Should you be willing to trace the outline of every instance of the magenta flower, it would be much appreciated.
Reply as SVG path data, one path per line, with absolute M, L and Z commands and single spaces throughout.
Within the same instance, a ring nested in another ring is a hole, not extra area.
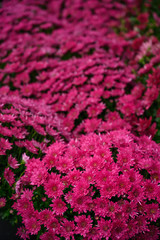
M 53 240 L 51 239 L 59 240 L 59 237 L 57 237 L 54 231 L 55 230 L 49 230 L 49 231 L 41 235 L 40 238 L 42 240 Z
M 10 155 L 8 158 L 8 162 L 11 168 L 15 169 L 19 167 L 19 165 L 20 165 L 16 159 L 17 158 L 14 158 Z
M 64 219 L 61 226 L 61 236 L 62 236 L 67 240 L 71 239 L 69 238 L 71 237 L 73 238 L 75 226 L 74 222 L 66 220 L 67 219 Z
M 85 237 L 87 233 L 88 233 L 92 226 L 92 221 L 90 217 L 91 216 L 87 217 L 84 215 L 81 216 L 75 217 L 75 220 L 77 224 L 77 228 L 76 226 L 75 231 L 76 234 L 80 234 Z
M 55 174 L 52 173 L 49 177 L 48 175 L 48 180 L 49 178 L 48 182 L 46 182 L 44 183 L 44 187 L 45 191 L 48 196 L 48 197 L 52 198 L 56 198 L 61 196 L 63 194 L 64 186 L 61 182 L 59 176 Z
M 0 199 L 0 208 L 4 207 L 6 204 L 6 199 L 7 198 L 3 197 L 1 198 Z
M 15 181 L 15 174 L 12 172 L 13 171 L 8 168 L 5 168 L 4 175 L 4 177 L 11 187 L 14 183 Z
M 30 219 L 26 219 L 24 222 L 26 228 L 28 232 L 32 235 L 34 234 L 34 235 L 38 233 L 41 227 L 40 228 L 40 224 L 39 220 L 38 222 L 36 218 L 32 217 Z
M 101 238 L 106 238 L 106 240 L 108 240 L 111 235 L 112 224 L 111 221 L 105 221 L 102 217 L 100 221 L 98 221 L 98 227 L 100 231 L 99 233 Z
M 50 205 L 52 208 L 53 213 L 57 215 L 63 215 L 63 214 L 67 209 L 66 205 L 61 199 L 57 198 L 58 199 L 52 200 L 53 204 Z
M 19 227 L 16 235 L 17 235 L 25 240 L 28 239 L 29 239 L 29 233 L 27 233 L 27 231 L 25 227 L 23 226 L 21 227 Z

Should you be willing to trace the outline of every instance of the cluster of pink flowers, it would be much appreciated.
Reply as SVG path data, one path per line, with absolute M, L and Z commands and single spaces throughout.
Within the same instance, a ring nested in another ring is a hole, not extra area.
M 11 195 L 15 190 L 15 185 L 21 175 L 25 169 L 25 165 L 28 160 L 32 157 L 38 157 L 42 156 L 45 152 L 48 146 L 56 139 L 60 139 L 60 129 L 58 124 L 59 122 L 58 117 L 54 114 L 52 112 L 49 106 L 42 102 L 35 101 L 28 99 L 23 99 L 17 96 L 7 96 L 1 95 L 0 112 L 0 159 L 1 165 L 0 172 L 0 176 L 4 176 L 0 180 L 2 186 L 0 189 L 0 193 L 2 189 L 2 195 L 2 196 L 7 197 L 8 203 L 8 207 L 11 207 L 12 203 L 10 200 Z M 5 202 L 3 198 L 1 198 L 0 206 L 3 207 Z M 66 138 L 69 138 L 69 133 L 66 133 Z M 9 186 L 9 188 L 6 187 L 6 181 Z
M 22 218 L 24 226 L 18 230 L 18 235 L 22 236 L 26 240 L 29 235 L 41 233 L 40 238 L 43 240 L 64 238 L 69 239 L 81 235 L 85 239 L 99 239 L 103 238 L 108 239 L 126 239 L 134 237 L 137 239 L 142 235 L 145 240 L 154 239 L 158 239 L 158 228 L 152 225 L 160 216 L 160 189 L 159 185 L 160 181 L 160 146 L 145 136 L 138 138 L 131 134 L 125 130 L 118 130 L 102 135 L 90 134 L 86 136 L 82 136 L 77 140 L 72 140 L 67 144 L 57 141 L 48 148 L 46 154 L 42 160 L 32 158 L 27 162 L 25 174 L 20 178 L 21 186 L 16 193 L 17 200 L 14 204 L 13 207 Z M 31 187 L 29 190 L 27 186 Z
M 23 226 L 18 229 L 18 235 L 25 240 L 37 234 L 37 239 L 45 240 L 54 239 L 101 239 L 124 240 L 130 239 L 158 240 L 160 211 L 159 207 L 160 199 L 160 146 L 150 139 L 160 143 L 160 42 L 156 32 L 160 25 L 160 17 L 152 9 L 152 1 L 126 0 L 15 0 L 4 0 L 0 9 L 0 161 L 0 207 L 7 219 L 11 218 L 12 223 L 22 222 Z
M 12 3 L 6 3 L 1 11 L 2 23 L 2 30 L 0 47 L 2 60 L 2 67 L 0 74 L 2 85 L 0 92 L 1 94 L 14 95 L 24 98 L 43 99 L 59 116 L 62 133 L 63 135 L 63 129 L 70 132 L 76 137 L 83 132 L 87 133 L 95 131 L 104 132 L 125 127 L 139 133 L 154 136 L 156 132 L 155 126 L 148 117 L 141 121 L 140 116 L 144 116 L 145 110 L 149 108 L 158 97 L 159 90 L 155 83 L 153 86 L 147 85 L 147 89 L 141 84 L 132 88 L 131 94 L 126 94 L 126 89 L 128 85 L 134 86 L 135 82 L 135 74 L 132 72 L 135 68 L 140 74 L 144 73 L 143 68 L 139 69 L 133 59 L 140 59 L 144 55 L 148 54 L 147 48 L 153 56 L 160 48 L 156 38 L 149 40 L 139 36 L 138 31 L 131 31 L 123 36 L 116 34 L 113 29 L 120 25 L 122 17 L 127 17 L 126 9 L 123 4 L 109 1 L 101 1 L 96 0 L 93 2 L 87 1 L 83 8 L 83 1 L 72 2 L 66 0 L 62 10 L 62 0 L 57 3 L 51 1 L 46 6 L 47 10 L 39 8 L 45 6 L 45 2 L 34 1 L 20 3 L 15 1 L 17 12 L 13 11 Z M 150 71 L 159 60 L 156 55 L 148 66 Z M 143 46 L 145 42 L 149 41 L 148 47 Z M 132 62 L 131 66 L 125 64 L 127 61 Z M 87 16 L 84 21 L 80 21 L 83 16 Z M 123 121 L 120 116 L 119 111 L 123 114 Z M 107 9 L 107 15 L 102 13 Z M 119 119 L 115 123 L 114 119 Z M 147 127 L 143 129 L 145 124 Z

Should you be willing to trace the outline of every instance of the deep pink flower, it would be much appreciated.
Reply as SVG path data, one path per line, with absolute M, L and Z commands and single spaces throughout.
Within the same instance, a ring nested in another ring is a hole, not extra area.
M 84 196 L 88 194 L 90 185 L 87 180 L 86 180 L 82 178 L 80 179 L 84 181 L 81 181 L 77 182 L 73 189 L 73 192 L 78 195 L 80 196 Z
M 104 170 L 103 168 L 100 175 L 98 170 L 96 173 L 96 179 L 95 177 L 97 186 L 101 187 L 105 185 L 107 185 L 105 184 L 109 181 L 110 177 L 109 179 L 110 173 L 105 167 Z
M 131 184 L 129 180 L 127 179 L 125 175 L 120 175 L 117 179 L 116 183 L 117 185 L 117 190 L 118 194 L 117 194 L 118 196 L 122 195 L 126 195 L 130 189 L 131 188 Z
M 28 219 L 25 219 L 24 223 L 27 231 L 29 233 L 32 235 L 34 234 L 34 235 L 38 233 L 41 228 L 41 226 L 39 220 L 38 222 L 36 218 L 32 217 Z
M 89 215 L 87 218 L 85 215 L 83 215 L 81 216 L 75 217 L 75 221 L 77 224 L 76 229 L 75 227 L 75 232 L 76 234 L 80 234 L 84 237 L 86 236 L 89 231 L 92 227 L 92 221 Z
M 70 237 L 74 238 L 73 237 L 74 233 L 75 225 L 73 221 L 69 221 L 65 219 L 64 219 L 61 226 L 60 231 L 61 236 L 63 236 L 66 240 L 70 240 Z
M 15 181 L 15 174 L 12 172 L 13 171 L 8 168 L 5 168 L 4 175 L 4 177 L 11 187 L 14 183 Z
M 53 212 L 52 211 L 48 209 L 43 209 L 45 210 L 40 211 L 39 215 L 39 219 L 42 225 L 43 223 L 46 228 L 48 225 L 49 225 L 50 221 L 51 220 L 53 216 Z
M 49 179 L 48 182 L 44 182 L 44 187 L 45 191 L 48 196 L 48 197 L 52 198 L 56 198 L 61 196 L 63 193 L 64 188 L 65 188 L 63 184 L 61 182 L 59 176 L 53 173 L 51 173 L 51 175 L 47 178 Z
M 100 231 L 99 233 L 101 237 L 106 239 L 107 240 L 108 240 L 111 235 L 112 224 L 110 220 L 108 221 L 107 221 L 102 218 L 100 218 L 102 219 L 98 221 L 98 228 Z
M 108 161 L 104 159 L 106 158 L 102 158 L 99 156 L 96 156 L 86 159 L 86 166 L 87 164 L 86 168 L 91 169 L 93 171 L 95 171 L 103 168 L 105 164 L 105 162 L 106 162 Z
M 33 89 L 32 85 L 23 85 L 21 88 L 21 94 L 24 96 L 28 97 L 32 95 L 33 93 Z
M 146 209 L 145 210 L 147 214 L 147 218 L 151 220 L 152 221 L 156 221 L 160 216 L 160 209 L 158 205 L 158 204 L 153 203 L 151 204 L 146 205 Z
M 101 113 L 105 108 L 105 105 L 102 103 L 99 104 L 90 106 L 89 108 L 88 106 L 87 112 L 89 117 L 95 117 Z
M 118 239 L 119 239 L 123 236 L 125 239 L 127 236 L 127 224 L 125 222 L 121 221 L 120 221 L 116 220 L 118 221 L 113 222 L 111 233 L 111 238 L 115 240 Z
M 141 202 L 144 198 L 144 188 L 143 188 L 139 185 L 134 185 L 128 193 L 128 198 L 131 200 L 136 199 L 137 202 Z
M 154 199 L 158 196 L 159 190 L 159 188 L 156 183 L 155 185 L 155 182 L 151 182 L 150 180 L 146 180 L 145 184 L 144 182 L 145 197 L 149 199 L 148 200 Z
M 137 233 L 145 232 L 148 231 L 148 228 L 146 216 L 140 216 L 142 215 L 138 216 L 135 218 L 135 220 L 137 228 L 135 229 L 137 229 Z
M 76 194 L 73 194 L 72 196 L 68 196 L 68 199 L 67 199 L 68 203 L 70 203 L 72 208 L 79 213 L 84 213 L 85 211 L 85 213 L 89 210 L 90 206 L 89 205 L 91 202 L 91 197 L 89 196 L 80 196 Z M 70 199 L 69 198 L 71 198 L 72 197 L 72 200 Z
M 10 155 L 8 158 L 8 162 L 11 168 L 15 169 L 19 167 L 19 165 L 20 165 L 16 159 L 17 158 L 14 158 Z
M 122 210 L 124 213 L 126 219 L 130 217 L 133 218 L 138 215 L 137 209 L 137 205 L 134 200 L 133 197 L 131 202 L 125 201 L 124 205 L 122 206 Z
M 56 167 L 58 163 L 58 159 L 62 154 L 64 150 L 65 147 L 63 143 L 59 142 L 59 143 L 57 142 L 53 144 L 47 149 L 47 154 L 44 158 L 44 160 L 43 160 L 49 170 L 50 169 L 53 167 Z
M 39 239 L 44 240 L 54 240 L 52 239 L 56 240 L 59 240 L 59 237 L 57 237 L 54 231 L 55 230 L 50 229 L 39 237 L 41 238 Z
M 0 199 L 0 208 L 4 207 L 6 204 L 6 199 L 7 198 L 3 197 L 1 198 Z
M 28 217 L 32 215 L 34 211 L 33 201 L 32 203 L 29 199 L 25 198 L 20 198 L 22 199 L 18 199 L 17 202 L 14 203 L 12 207 L 16 210 L 17 210 L 19 215 L 25 216 L 29 216 Z
M 149 109 L 152 104 L 154 100 L 156 100 L 159 94 L 159 92 L 156 86 L 153 85 L 151 88 L 147 88 L 146 92 L 145 93 L 144 97 L 142 101 L 143 104 L 146 109 Z
M 134 160 L 132 156 L 132 150 L 129 148 L 124 148 L 126 149 L 122 148 L 123 149 L 119 148 L 119 152 L 117 157 L 117 161 L 118 165 L 120 165 L 123 169 L 123 167 L 125 168 L 129 168 L 134 165 Z
M 71 158 L 64 157 L 60 157 L 57 165 L 57 169 L 61 172 L 66 173 L 73 169 L 74 169 L 73 159 Z
M 93 201 L 95 205 L 94 210 L 95 214 L 99 216 L 106 217 L 107 215 L 108 200 L 104 197 L 105 198 L 100 197 L 102 198 L 97 198 L 93 200 Z
M 67 176 L 68 176 L 68 180 L 70 183 L 71 184 L 75 185 L 74 184 L 74 182 L 76 182 L 80 179 L 81 173 L 79 170 L 74 169 L 74 170 L 69 172 Z
M 17 232 L 16 235 L 17 235 L 24 239 L 24 240 L 29 239 L 29 234 L 24 226 L 20 227 L 19 227 Z
M 93 132 L 98 129 L 99 125 L 100 125 L 101 121 L 100 119 L 92 118 L 94 119 L 89 119 L 85 120 L 84 124 L 85 128 L 85 131 L 88 133 Z
M 43 164 L 39 164 L 38 168 L 34 168 L 32 171 L 30 179 L 31 183 L 31 185 L 35 185 L 39 186 L 44 183 L 45 183 L 48 176 L 48 173 L 46 169 Z
M 58 198 L 54 200 L 52 200 L 53 204 L 50 205 L 52 208 L 53 213 L 57 215 L 63 215 L 63 214 L 67 209 L 65 202 Z
M 149 226 L 149 231 L 145 232 L 146 233 L 139 234 L 134 237 L 138 240 L 144 239 L 147 240 L 153 239 L 151 240 L 157 240 L 159 237 L 160 232 L 158 228 L 156 226 L 152 225 Z
M 86 170 L 86 171 L 82 173 L 81 181 L 86 181 L 90 184 L 94 184 L 95 180 L 95 175 L 93 170 L 91 169 L 90 169 Z
M 60 224 L 57 219 L 53 216 L 52 218 L 51 216 L 49 223 L 48 221 L 47 227 L 49 230 L 50 232 L 51 228 L 55 234 L 59 234 L 60 232 Z
M 33 194 L 33 190 L 28 189 L 24 189 L 22 193 L 21 198 L 28 199 L 28 200 L 32 200 Z
M 92 240 L 96 240 L 100 238 L 100 229 L 99 231 L 98 227 L 95 227 L 91 228 L 91 229 L 84 239 L 87 240 L 87 239 Z
M 102 197 L 105 197 L 110 198 L 114 196 L 118 193 L 119 188 L 116 184 L 114 179 L 110 179 L 110 180 L 106 182 L 103 186 L 100 187 L 100 193 Z

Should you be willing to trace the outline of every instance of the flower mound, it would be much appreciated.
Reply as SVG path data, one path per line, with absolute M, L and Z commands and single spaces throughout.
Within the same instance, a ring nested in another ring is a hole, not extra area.
M 56 142 L 49 147 L 43 159 L 31 159 L 27 162 L 25 174 L 21 178 L 21 189 L 15 202 L 13 208 L 21 215 L 24 226 L 18 229 L 18 235 L 25 239 L 34 234 L 38 235 L 41 240 L 54 239 L 113 239 L 139 239 L 140 237 L 144 239 L 158 239 L 159 230 L 156 226 L 157 220 L 160 216 L 160 211 L 159 207 L 160 199 L 160 190 L 159 186 L 160 180 L 160 146 L 145 136 L 138 138 L 131 134 L 125 130 L 118 130 L 102 135 L 90 134 L 86 136 L 82 136 L 77 140 L 72 140 L 67 144 L 60 142 Z

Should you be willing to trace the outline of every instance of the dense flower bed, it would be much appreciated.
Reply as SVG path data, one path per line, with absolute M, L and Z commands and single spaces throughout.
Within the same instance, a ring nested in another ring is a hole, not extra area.
M 67 239 L 74 236 L 78 240 L 82 235 L 84 239 L 99 239 L 103 238 L 108 239 L 125 239 L 128 237 L 140 236 L 145 232 L 144 239 L 157 239 L 159 230 L 150 223 L 156 222 L 160 215 L 159 202 L 160 204 L 160 190 L 159 186 L 160 178 L 160 146 L 156 144 L 147 137 L 136 138 L 124 130 L 111 131 L 110 134 L 102 135 L 91 134 L 87 136 L 80 137 L 79 140 L 71 140 L 67 145 L 61 142 L 57 142 L 50 146 L 47 151 L 45 156 L 42 160 L 32 158 L 27 162 L 25 174 L 20 179 L 14 197 L 18 200 L 14 203 L 13 207 L 22 218 L 24 225 L 18 231 L 19 235 L 27 238 L 30 234 L 39 234 L 41 239 L 60 239 L 61 236 Z M 154 232 L 147 232 L 153 228 Z
M 66 3 L 65 10 L 59 9 L 59 11 L 63 13 L 60 19 L 52 13 L 52 7 L 49 13 L 38 6 L 18 3 L 16 9 L 19 9 L 19 15 L 14 12 L 12 6 L 4 6 L 2 13 L 2 18 L 6 20 L 2 22 L 2 31 L 0 48 L 2 52 L 1 56 L 2 60 L 1 79 L 2 86 L 1 93 L 9 95 L 16 95 L 27 98 L 42 99 L 48 104 L 52 106 L 52 111 L 57 113 L 61 119 L 60 124 L 65 127 L 67 131 L 72 132 L 74 136 L 82 132 L 91 132 L 96 130 L 102 132 L 120 128 L 124 126 L 141 134 L 145 134 L 154 136 L 156 132 L 155 125 L 151 126 L 151 120 L 144 112 L 152 106 L 153 102 L 157 100 L 159 92 L 159 68 L 155 71 L 153 67 L 159 62 L 159 57 L 155 56 L 160 50 L 160 46 L 156 37 L 139 37 L 139 31 L 133 31 L 126 34 L 117 34 L 112 30 L 118 27 L 123 17 L 127 16 L 126 8 L 121 4 L 116 3 L 112 4 L 108 1 L 101 3 L 96 0 L 94 4 L 89 2 L 81 9 L 83 1 L 78 3 L 73 4 L 72 8 Z M 107 8 L 110 13 L 102 17 L 98 16 L 103 12 L 102 6 Z M 142 67 L 138 65 L 139 61 L 145 63 L 145 57 L 148 61 L 149 57 L 152 57 L 151 61 Z M 149 78 L 147 83 L 142 82 L 137 85 L 138 78 Z M 87 15 L 86 21 L 80 21 L 79 16 Z M 76 15 L 68 18 L 67 16 L 75 13 L 78 11 Z M 119 118 L 118 122 L 114 123 L 114 118 Z M 97 9 L 94 15 L 90 10 Z M 123 117 L 124 121 L 120 118 L 119 110 Z M 146 76 L 147 72 L 151 72 L 150 77 Z M 131 61 L 131 65 L 125 64 Z M 129 88 L 131 93 L 126 92 Z M 136 70 L 137 75 L 133 74 Z M 154 80 L 156 75 L 158 79 Z M 143 116 L 144 120 L 139 117 Z M 7 83 L 9 87 L 5 87 Z
M 159 195 L 160 167 L 159 163 L 160 123 L 160 38 L 159 30 L 160 24 L 159 4 L 157 0 L 140 1 L 136 0 L 32 0 L 12 1 L 4 0 L 1 5 L 0 12 L 0 161 L 0 209 L 2 218 L 7 219 L 13 224 L 24 224 L 18 229 L 18 234 L 23 239 L 35 237 L 42 240 L 55 239 L 149 239 L 158 240 L 160 223 L 159 218 Z

